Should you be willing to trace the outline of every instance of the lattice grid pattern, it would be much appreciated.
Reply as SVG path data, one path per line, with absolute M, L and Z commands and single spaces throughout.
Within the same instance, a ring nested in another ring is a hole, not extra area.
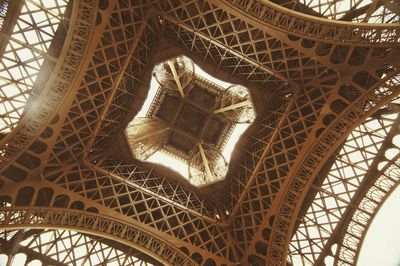
M 295 256 L 317 265 L 325 261 L 351 265 L 357 258 L 359 244 L 371 217 L 384 198 L 398 182 L 397 157 L 387 159 L 380 176 L 370 176 L 368 168 L 375 168 L 390 145 L 388 137 L 393 135 L 398 102 L 391 102 L 399 93 L 399 18 L 398 6 L 392 1 L 279 1 L 280 6 L 271 2 L 245 0 L 203 1 L 128 1 L 124 0 L 74 1 L 74 5 L 59 0 L 53 6 L 42 0 L 25 0 L 13 23 L 6 14 L 0 42 L 0 157 L 0 201 L 12 204 L 1 208 L 1 227 L 20 226 L 20 231 L 1 231 L 2 241 L 17 240 L 8 254 L 12 257 L 25 248 L 40 254 L 46 263 L 116 263 L 120 265 L 136 263 L 134 257 L 121 253 L 99 236 L 116 239 L 122 250 L 131 244 L 139 245 L 165 262 L 176 265 L 282 264 Z M 258 109 L 261 113 L 230 167 L 227 182 L 210 190 L 219 195 L 210 199 L 200 190 L 181 185 L 169 175 L 157 175 L 152 167 L 121 156 L 112 145 L 120 144 L 119 134 L 139 109 L 148 88 L 153 67 L 160 58 L 175 57 L 179 52 L 189 56 L 198 64 L 217 73 L 228 81 L 233 79 L 259 92 Z M 94 232 L 99 237 L 91 237 L 71 231 L 22 231 L 34 225 L 51 226 L 56 224 Z M 327 153 L 339 152 L 326 179 L 317 175 L 327 162 Z M 35 233 L 22 240 L 17 238 L 28 232 Z M 54 78 L 54 83 L 45 85 L 46 77 Z M 376 22 L 380 24 L 356 24 L 352 22 Z M 93 256 L 80 255 L 82 249 Z M 375 194 L 381 202 L 371 201 Z M 72 17 L 62 20 L 69 11 Z M 341 146 L 349 133 L 349 140 Z
M 135 257 L 136 250 L 122 251 L 106 243 L 102 243 L 100 239 L 73 231 L 57 230 L 49 230 L 35 229 L 37 230 L 7 231 L 1 232 L 6 235 L 11 244 L 14 239 L 10 238 L 10 235 L 15 236 L 22 233 L 22 239 L 19 244 L 26 253 L 21 253 L 27 256 L 26 264 L 31 266 L 30 262 L 35 258 L 47 257 L 44 261 L 41 261 L 42 265 L 50 263 L 69 265 L 80 265 L 84 264 L 91 265 L 97 265 L 101 264 L 112 265 L 120 265 L 151 266 L 152 264 Z M 13 260 L 21 265 L 21 261 L 16 261 L 20 255 L 16 254 Z
M 312 190 L 316 191 L 316 195 L 306 214 L 302 218 L 297 230 L 291 242 L 291 246 L 290 253 L 293 260 L 302 261 L 297 257 L 300 256 L 307 260 L 310 265 L 314 264 L 332 233 L 346 210 L 351 204 L 352 199 L 362 182 L 367 172 L 371 167 L 380 149 L 396 119 L 396 114 L 386 115 L 380 118 L 370 118 L 352 132 L 344 144 L 336 158 L 324 182 L 318 187 L 313 185 Z
M 36 84 L 38 76 L 41 71 L 47 73 L 40 68 L 44 67 L 47 68 L 51 67 L 50 62 L 57 59 L 52 56 L 48 52 L 59 25 L 62 23 L 63 17 L 68 1 L 57 1 L 49 2 L 38 0 L 34 1 L 26 1 L 22 7 L 20 15 L 11 35 L 1 33 L 1 37 L 8 41 L 4 51 L 0 51 L 2 57 L 0 62 L 0 133 L 10 132 L 16 125 L 23 114 L 25 106 L 32 92 L 38 93 L 40 90 Z M 39 87 L 43 85 L 43 82 L 38 82 Z M 57 54 L 53 48 L 52 54 Z

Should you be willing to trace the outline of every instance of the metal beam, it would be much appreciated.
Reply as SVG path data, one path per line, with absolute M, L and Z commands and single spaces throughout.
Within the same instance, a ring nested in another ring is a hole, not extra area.
M 400 15 L 400 3 L 398 1 L 382 0 L 383 6 L 384 6 L 388 9 L 394 13 L 396 13 L 399 17 Z
M 43 11 L 44 11 L 49 14 L 53 17 L 62 20 L 70 22 L 69 21 L 71 20 L 63 15 L 58 15 L 54 13 L 54 12 L 43 5 L 39 4 L 35 1 L 31 0 L 27 0 L 29 3 L 35 6 Z
M 247 56 L 242 52 L 237 51 L 227 45 L 222 43 L 198 30 L 187 25 L 183 22 L 172 16 L 166 14 L 162 12 L 159 12 L 159 15 L 163 16 L 166 20 L 178 26 L 187 31 L 192 33 L 198 37 L 216 46 L 225 50 L 231 54 L 241 59 L 247 63 L 251 65 L 260 69 L 267 74 L 272 75 L 285 82 L 295 87 L 297 87 L 295 83 L 290 80 L 284 75 L 261 64 L 255 60 Z
M 105 103 L 105 107 L 100 115 L 100 116 L 94 130 L 89 138 L 88 145 L 85 147 L 84 156 L 86 156 L 96 137 L 101 128 L 102 121 L 106 118 L 107 115 L 117 90 L 116 88 L 119 86 L 123 79 L 127 69 L 131 61 L 131 58 L 140 42 L 141 37 L 147 28 L 147 24 L 148 18 L 152 14 L 147 13 L 143 18 L 140 24 L 140 26 L 132 43 L 126 56 L 126 58 L 114 82 L 114 87 L 110 94 Z
M 180 81 L 179 77 L 173 62 L 172 61 L 168 61 L 168 63 L 170 67 L 176 83 L 180 94 L 182 98 L 184 97 L 184 93 L 183 88 Z
M 248 98 L 247 100 L 237 103 L 229 105 L 229 106 L 222 107 L 214 111 L 214 114 L 220 113 L 235 109 L 243 107 L 248 106 L 252 103 L 251 102 Z
M 323 261 L 326 255 L 331 252 L 330 247 L 335 243 L 342 243 L 346 230 L 345 230 L 349 223 L 355 211 L 358 210 L 364 211 L 360 206 L 360 202 L 365 198 L 369 189 L 373 186 L 374 182 L 380 178 L 384 172 L 384 169 L 377 171 L 378 166 L 384 159 L 384 155 L 387 149 L 391 147 L 392 143 L 392 137 L 399 133 L 400 115 L 398 115 L 395 122 L 392 126 L 390 130 L 376 155 L 367 171 L 366 172 L 363 179 L 354 195 L 348 205 L 351 206 L 346 209 L 336 227 L 331 234 L 331 236 L 326 243 L 320 253 L 315 263 L 317 265 Z
M 0 224 L 0 230 L 5 230 L 35 228 L 41 229 L 45 228 L 50 229 L 55 229 L 74 230 L 86 234 L 93 234 L 119 242 L 139 250 L 156 259 L 165 265 L 195 265 L 191 258 L 173 244 L 166 238 L 160 234 L 143 228 L 140 224 L 133 222 L 126 222 L 114 217 L 85 211 L 48 207 L 2 207 L 0 210 L 1 217 Z M 36 219 L 36 217 L 41 217 L 44 219 Z
M 18 252 L 21 252 L 27 255 L 27 260 L 29 261 L 30 259 L 35 260 L 33 259 L 38 259 L 46 265 L 63 266 L 67 265 L 56 260 L 42 254 L 34 250 L 21 245 L 18 242 Z M 7 246 L 8 248 L 12 245 L 11 241 L 7 241 L 6 239 L 0 238 L 0 251 L 4 252 L 8 252 Z
M 210 169 L 208 161 L 205 155 L 205 153 L 201 143 L 198 143 L 198 145 L 202 159 L 204 165 L 206 170 L 207 177 L 211 180 L 214 180 L 213 175 Z
M 382 4 L 380 0 L 374 0 L 369 6 L 368 10 L 366 12 L 362 22 L 364 23 L 368 23 L 369 20 L 373 14 L 380 6 Z
M 136 142 L 139 142 L 154 136 L 164 133 L 164 132 L 169 130 L 169 127 L 159 130 L 156 131 L 148 134 L 143 135 L 133 140 Z
M 13 42 L 17 43 L 17 44 L 22 46 L 35 52 L 41 55 L 47 59 L 51 61 L 56 63 L 58 60 L 59 59 L 52 56 L 51 56 L 45 52 L 33 46 L 23 42 L 5 33 L 0 31 L 0 35 L 1 37 Z

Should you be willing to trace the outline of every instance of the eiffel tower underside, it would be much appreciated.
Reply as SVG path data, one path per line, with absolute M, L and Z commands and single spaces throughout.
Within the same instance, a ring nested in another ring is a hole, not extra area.
M 9 265 L 322 265 L 352 265 L 356 263 L 364 236 L 378 209 L 399 183 L 400 175 L 400 100 L 400 4 L 393 0 L 349 1 L 279 0 L 130 0 L 0 0 L 0 262 Z M 198 188 L 168 168 L 137 160 L 128 146 L 124 130 L 142 106 L 148 92 L 154 66 L 183 54 L 211 75 L 221 80 L 248 88 L 257 113 L 255 121 L 243 135 L 233 151 L 225 180 Z

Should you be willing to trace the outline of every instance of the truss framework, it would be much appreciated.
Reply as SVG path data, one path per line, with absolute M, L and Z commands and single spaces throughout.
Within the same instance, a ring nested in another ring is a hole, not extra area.
M 75 264 L 75 265 L 84 263 L 89 265 L 106 264 L 127 265 L 126 264 L 142 266 L 158 265 L 157 261 L 152 260 L 148 257 L 141 258 L 137 255 L 142 255 L 139 251 L 132 249 L 123 249 L 118 245 L 105 239 L 69 230 L 62 230 L 36 229 L 24 230 L 7 230 L 3 231 L 2 240 L 2 247 L 13 247 L 14 241 L 21 237 L 21 242 L 16 243 L 18 252 L 21 252 L 14 255 L 14 262 L 22 264 L 18 257 L 21 256 L 26 256 L 26 263 L 29 265 L 38 265 L 34 262 L 43 262 L 43 264 L 60 265 Z M 5 248 L 1 251 L 8 253 Z M 150 264 L 145 260 L 151 260 Z
M 400 27 L 398 23 L 372 24 L 329 20 L 296 12 L 300 5 L 287 0 L 284 5 L 295 10 L 286 9 L 271 2 L 255 1 L 138 1 L 134 4 L 129 1 L 73 1 L 64 43 L 56 56 L 48 48 L 49 37 L 34 43 L 19 43 L 13 35 L 8 34 L 11 50 L 0 51 L 1 60 L 23 48 L 33 55 L 33 62 L 45 62 L 35 70 L 49 77 L 40 82 L 29 74 L 17 80 L 14 76 L 1 75 L 2 81 L 22 89 L 16 97 L 4 98 L 4 104 L 13 104 L 23 93 L 24 100 L 0 118 L 10 125 L 2 131 L 0 142 L 0 180 L 1 200 L 12 203 L 13 207 L 2 208 L 3 226 L 23 228 L 33 227 L 52 228 L 49 220 L 77 231 L 84 230 L 106 237 L 112 235 L 127 245 L 138 244 L 145 253 L 156 254 L 160 260 L 168 263 L 214 265 L 238 263 L 279 265 L 286 262 L 288 249 L 292 251 L 294 238 L 308 221 L 298 224 L 296 220 L 307 197 L 316 193 L 325 198 L 332 197 L 332 191 L 322 185 L 313 184 L 331 154 L 340 147 L 351 131 L 399 94 L 398 64 Z M 234 76 L 250 87 L 263 87 L 270 101 L 261 117 L 247 137 L 249 145 L 238 147 L 243 156 L 237 156 L 230 170 L 225 196 L 216 204 L 191 187 L 169 179 L 168 174 L 162 177 L 137 162 L 126 162 L 113 156 L 109 148 L 137 108 L 147 90 L 159 40 L 162 35 L 201 66 L 206 60 L 228 80 Z M 302 257 L 318 263 L 332 253 L 327 251 L 334 244 L 339 245 L 334 260 L 339 264 L 354 263 L 363 232 L 374 212 L 373 206 L 366 215 L 337 204 L 349 215 L 339 226 L 347 232 L 334 238 L 321 233 L 317 241 L 309 235 L 305 237 L 314 246 L 309 254 L 301 253 Z M 369 190 L 362 192 L 362 181 L 351 190 L 360 204 L 379 206 L 384 198 L 398 182 L 395 176 L 387 182 L 380 180 L 397 165 L 395 160 L 383 168 L 380 178 L 370 180 Z M 353 0 L 347 14 L 329 10 L 335 5 L 322 2 L 316 6 L 307 2 L 300 7 L 314 15 L 310 9 L 317 10 L 327 18 L 352 17 L 359 3 Z M 362 22 L 381 21 L 393 7 L 373 1 L 363 12 Z M 47 9 L 40 4 L 32 5 L 47 16 L 45 21 L 53 26 L 54 41 L 59 34 L 56 29 L 63 11 Z M 144 242 L 135 242 L 126 234 L 131 223 L 135 224 L 135 235 L 151 232 Z M 65 204 L 59 192 L 53 198 L 46 186 L 55 191 L 67 191 L 78 200 Z M 24 89 L 28 78 L 31 86 L 38 81 L 38 89 Z M 355 203 L 337 194 L 336 202 Z M 330 220 L 328 232 L 334 232 L 334 222 Z M 116 227 L 108 228 L 99 226 L 107 222 Z M 44 188 L 32 181 L 48 182 Z M 27 69 L 23 62 L 18 62 L 18 69 Z M 62 209 L 71 206 L 84 212 Z M 32 193 L 30 201 L 21 195 Z M 51 206 L 45 211 L 35 206 Z M 55 68 L 46 72 L 47 63 Z M 97 210 L 100 214 L 92 214 L 87 211 Z M 7 71 L 15 66 L 5 65 Z M 104 215 L 118 217 L 105 219 Z
M 57 210 L 52 208 L 16 208 L 10 207 L 1 209 L 2 229 L 42 228 L 57 229 L 63 228 L 70 230 L 76 230 L 84 233 L 95 234 L 99 234 L 103 237 L 107 235 L 111 239 L 119 239 L 119 241 L 134 247 L 145 247 L 144 252 L 151 252 L 151 255 L 157 255 L 160 261 L 166 263 L 173 265 L 194 265 L 191 261 L 182 251 L 171 249 L 171 246 L 166 242 L 161 240 L 156 236 L 145 232 L 141 229 L 134 228 L 131 224 L 124 223 L 117 221 L 110 217 L 101 216 L 97 214 L 78 211 L 70 211 L 62 209 Z
M 330 251 L 333 245 L 340 245 L 333 239 L 340 239 L 340 235 L 344 233 L 346 229 L 342 224 L 348 225 L 343 217 L 349 216 L 348 212 L 357 212 L 356 217 L 366 215 L 371 216 L 372 206 L 376 207 L 375 199 L 370 196 L 365 198 L 365 193 L 361 193 L 360 186 L 365 192 L 370 185 L 371 180 L 380 179 L 383 184 L 395 184 L 396 176 L 388 176 L 385 171 L 396 159 L 388 161 L 385 157 L 387 150 L 392 149 L 392 137 L 399 133 L 398 128 L 399 123 L 395 113 L 382 115 L 382 117 L 370 118 L 351 132 L 336 158 L 325 180 L 319 185 L 312 185 L 311 189 L 316 192 L 315 198 L 301 221 L 291 242 L 290 254 L 293 258 L 300 254 L 312 264 L 317 264 L 323 261 Z M 373 201 L 372 205 L 360 203 L 360 198 L 364 201 Z M 378 171 L 377 166 L 384 167 Z

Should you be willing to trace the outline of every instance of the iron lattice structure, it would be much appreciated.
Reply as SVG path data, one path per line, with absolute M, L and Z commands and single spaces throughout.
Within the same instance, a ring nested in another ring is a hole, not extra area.
M 387 196 L 399 183 L 399 74 L 400 42 L 399 5 L 393 1 L 350 1 L 174 0 L 105 0 L 55 1 L 50 5 L 44 0 L 0 1 L 0 203 L 0 250 L 9 265 L 19 256 L 25 256 L 25 263 L 38 261 L 54 265 L 107 263 L 143 265 L 246 265 L 321 264 L 351 265 L 357 261 L 360 246 L 370 222 Z M 258 115 L 254 124 L 245 134 L 233 153 L 226 180 L 214 186 L 198 189 L 166 170 L 151 164 L 140 163 L 124 151 L 125 141 L 121 134 L 143 102 L 148 89 L 154 65 L 184 54 L 209 73 L 220 79 L 249 88 Z M 83 255 L 74 245 L 96 256 Z

